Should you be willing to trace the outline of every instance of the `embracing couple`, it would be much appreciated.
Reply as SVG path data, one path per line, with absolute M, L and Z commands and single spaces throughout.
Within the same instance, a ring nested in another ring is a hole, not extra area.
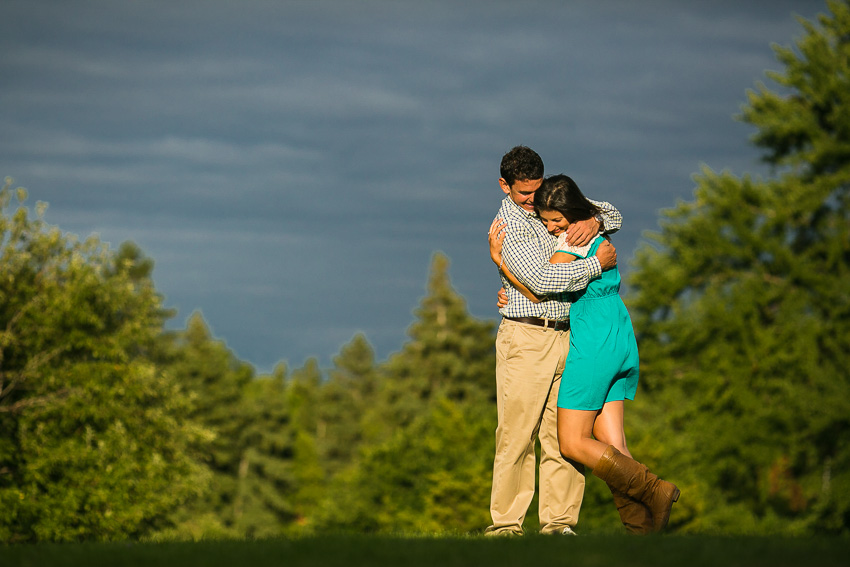
M 657 477 L 629 454 L 624 433 L 624 399 L 634 399 L 638 381 L 638 352 L 629 314 L 618 294 L 620 281 L 615 250 L 605 236 L 619 229 L 623 218 L 611 204 L 587 199 L 572 179 L 562 174 L 544 178 L 544 163 L 536 151 L 518 145 L 502 157 L 499 183 L 506 196 L 489 232 L 491 256 L 499 268 L 506 296 L 501 293 L 499 304 L 502 317 L 496 340 L 496 374 L 498 422 L 490 508 L 493 524 L 485 530 L 488 535 L 522 534 L 522 523 L 535 492 L 535 437 L 540 440 L 539 489 L 539 517 L 542 533 L 573 535 L 586 486 L 582 464 L 608 484 L 626 530 L 634 534 L 657 532 L 665 528 L 679 488 Z

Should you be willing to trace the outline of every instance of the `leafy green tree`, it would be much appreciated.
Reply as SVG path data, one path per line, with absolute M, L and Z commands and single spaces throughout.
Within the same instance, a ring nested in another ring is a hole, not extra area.
M 807 34 L 792 48 L 774 48 L 786 70 L 769 74 L 784 90 L 776 94 L 763 85 L 752 91 L 740 117 L 757 129 L 753 139 L 774 169 L 770 179 L 741 178 L 705 169 L 696 178 L 695 200 L 666 211 L 661 232 L 651 236 L 656 246 L 645 246 L 638 252 L 629 301 L 641 347 L 642 387 L 648 399 L 636 405 L 642 418 L 632 450 L 682 485 L 683 496 L 670 524 L 684 529 L 738 532 L 847 533 L 850 520 L 850 353 L 850 174 L 850 4 L 846 1 L 829 1 L 830 14 L 819 16 L 819 25 L 801 20 Z
M 482 529 L 489 520 L 489 501 L 493 451 L 492 433 L 494 426 L 493 412 L 483 404 L 469 404 L 441 398 L 430 405 L 428 410 L 407 427 L 395 429 L 387 440 L 377 445 L 365 446 L 355 468 L 346 470 L 336 477 L 318 515 L 317 528 L 321 530 L 348 531 L 366 533 L 466 533 Z
M 18 189 L 18 207 L 13 211 L 10 179 L 0 193 L 0 433 L 0 542 L 103 540 L 142 537 L 167 524 L 170 511 L 203 488 L 207 480 L 204 469 L 186 455 L 186 448 L 207 438 L 207 432 L 186 418 L 189 401 L 175 382 L 153 365 L 149 356 L 164 325 L 161 299 L 140 265 L 140 256 L 117 256 L 96 238 L 80 242 L 43 222 L 44 204 L 38 202 L 34 219 L 23 205 L 27 192 Z

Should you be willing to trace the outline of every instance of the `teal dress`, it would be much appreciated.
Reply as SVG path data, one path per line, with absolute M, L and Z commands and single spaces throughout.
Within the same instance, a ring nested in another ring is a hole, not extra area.
M 584 291 L 570 293 L 572 304 L 570 310 L 570 347 L 559 389 L 558 407 L 577 410 L 600 410 L 606 402 L 626 399 L 633 400 L 636 392 L 639 375 L 639 361 L 636 341 L 629 313 L 619 295 L 620 275 L 616 268 L 602 272 L 601 277 L 592 281 Z M 586 256 L 593 256 L 604 239 L 601 235 L 596 238 Z M 580 258 L 584 257 L 574 252 L 561 250 Z

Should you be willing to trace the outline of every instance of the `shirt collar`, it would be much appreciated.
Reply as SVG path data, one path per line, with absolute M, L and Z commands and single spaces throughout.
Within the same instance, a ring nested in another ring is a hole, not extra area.
M 535 213 L 526 210 L 518 205 L 511 199 L 510 195 L 507 195 L 504 199 L 505 205 L 516 214 L 520 214 L 529 219 L 536 219 L 537 217 Z

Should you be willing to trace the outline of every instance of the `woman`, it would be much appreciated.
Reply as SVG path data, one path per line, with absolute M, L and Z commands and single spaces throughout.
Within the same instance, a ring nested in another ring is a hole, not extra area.
M 638 381 L 638 352 L 630 317 L 619 295 L 620 277 L 618 269 L 603 271 L 600 278 L 591 281 L 585 290 L 568 294 L 570 303 L 570 348 L 558 396 L 558 431 L 560 450 L 565 457 L 590 467 L 610 488 L 624 525 L 632 533 L 659 532 L 667 525 L 672 504 L 679 498 L 679 489 L 671 483 L 660 479 L 633 458 L 627 448 L 624 430 L 624 399 L 634 400 Z M 553 264 L 593 256 L 605 237 L 600 233 L 589 245 L 579 248 L 566 245 L 566 232 L 571 223 L 591 218 L 601 211 L 583 195 L 573 180 L 564 174 L 546 178 L 534 197 L 535 212 L 550 233 L 558 238 L 557 250 L 550 259 Z M 535 303 L 545 298 L 536 296 L 502 265 L 501 249 L 505 234 L 500 225 L 494 224 L 490 239 L 491 257 L 514 286 Z

